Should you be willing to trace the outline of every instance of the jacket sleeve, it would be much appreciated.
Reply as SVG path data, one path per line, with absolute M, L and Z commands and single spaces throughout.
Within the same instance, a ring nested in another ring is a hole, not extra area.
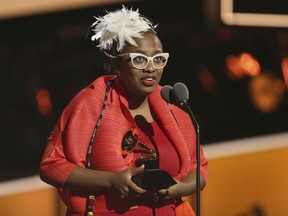
M 40 168 L 39 173 L 40 177 L 43 181 L 56 187 L 63 187 L 65 181 L 76 165 L 73 163 L 67 160 L 65 153 L 63 149 L 63 145 L 62 141 L 63 133 L 61 130 L 61 126 L 62 118 L 57 123 L 54 129 L 51 133 L 49 138 L 40 164 Z
M 48 140 L 41 162 L 40 161 L 39 174 L 40 178 L 45 182 L 59 188 L 63 187 L 67 178 L 76 166 L 85 167 L 86 163 L 86 155 L 90 140 L 98 117 L 100 112 L 97 104 L 102 104 L 104 92 L 100 89 L 97 88 L 97 95 L 95 94 L 95 90 L 91 88 L 87 88 L 76 95 L 64 110 L 57 123 Z

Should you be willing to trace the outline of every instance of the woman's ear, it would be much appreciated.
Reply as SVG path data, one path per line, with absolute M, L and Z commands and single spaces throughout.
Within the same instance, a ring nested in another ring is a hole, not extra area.
M 119 75 L 118 74 L 118 70 L 119 72 L 118 68 L 117 59 L 113 58 L 109 58 L 109 63 L 111 67 L 111 74 Z

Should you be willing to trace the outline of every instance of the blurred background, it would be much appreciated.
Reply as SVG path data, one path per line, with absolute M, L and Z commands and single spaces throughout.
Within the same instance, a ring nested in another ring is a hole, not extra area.
M 76 93 L 106 71 L 96 44 L 90 40 L 91 35 L 90 26 L 95 20 L 94 16 L 102 16 L 108 11 L 121 8 L 123 3 L 128 7 L 139 8 L 140 12 L 157 24 L 158 33 L 163 42 L 164 48 L 170 55 L 161 83 L 172 85 L 176 82 L 184 82 L 189 89 L 190 97 L 189 104 L 200 125 L 200 142 L 206 148 L 220 142 L 230 143 L 235 140 L 287 133 L 288 107 L 287 95 L 288 79 L 288 2 L 284 0 L 250 0 L 182 0 L 176 1 L 154 0 L 131 1 L 111 0 L 107 1 L 95 0 L 76 1 L 56 0 L 47 1 L 25 0 L 0 0 L 0 68 L 1 72 L 0 97 L 1 104 L 0 119 L 1 154 L 0 161 L 0 183 L 15 179 L 37 175 L 39 163 L 49 135 L 63 109 Z

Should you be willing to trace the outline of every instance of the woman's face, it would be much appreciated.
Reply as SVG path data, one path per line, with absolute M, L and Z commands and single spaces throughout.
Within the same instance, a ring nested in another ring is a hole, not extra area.
M 153 92 L 160 81 L 164 69 L 155 69 L 150 60 L 146 67 L 142 69 L 138 69 L 134 67 L 129 56 L 130 53 L 138 53 L 143 54 L 149 57 L 153 56 L 157 54 L 163 53 L 163 50 L 161 42 L 157 36 L 153 33 L 145 33 L 142 38 L 136 38 L 135 41 L 138 46 L 128 45 L 124 48 L 121 54 L 117 58 L 117 67 L 119 71 L 118 76 L 120 81 L 126 90 L 127 90 L 129 95 L 141 96 L 145 96 Z

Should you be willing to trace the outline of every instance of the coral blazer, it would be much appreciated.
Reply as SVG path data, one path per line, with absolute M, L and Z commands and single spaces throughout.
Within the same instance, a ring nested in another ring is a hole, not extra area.
M 108 91 L 108 99 L 99 128 L 94 141 L 91 157 L 91 169 L 102 170 L 113 172 L 121 172 L 129 167 L 133 159 L 133 152 L 123 159 L 121 149 L 121 145 L 124 134 L 135 125 L 133 118 L 129 111 L 127 98 L 124 90 L 116 76 L 106 75 L 98 78 L 86 88 L 80 91 L 70 102 L 64 110 L 49 138 L 40 166 L 40 176 L 42 180 L 58 188 L 61 197 L 71 212 L 85 212 L 87 194 L 70 190 L 64 188 L 64 184 L 68 176 L 76 166 L 86 167 L 86 156 L 90 140 L 97 121 L 101 112 L 106 90 L 106 85 L 109 80 L 114 79 L 112 88 Z M 188 114 L 176 106 L 167 104 L 162 98 L 160 93 L 161 87 L 160 84 L 153 93 L 148 96 L 150 105 L 163 127 L 169 139 L 177 151 L 180 161 L 180 170 L 176 177 L 177 179 L 182 180 L 186 177 L 188 173 L 196 171 L 196 136 L 194 127 Z M 110 193 L 96 195 L 95 208 L 95 212 L 120 211 L 124 209 L 135 208 L 138 207 L 116 198 Z M 207 168 L 207 161 L 201 148 L 200 165 L 200 174 L 207 180 L 208 171 Z

